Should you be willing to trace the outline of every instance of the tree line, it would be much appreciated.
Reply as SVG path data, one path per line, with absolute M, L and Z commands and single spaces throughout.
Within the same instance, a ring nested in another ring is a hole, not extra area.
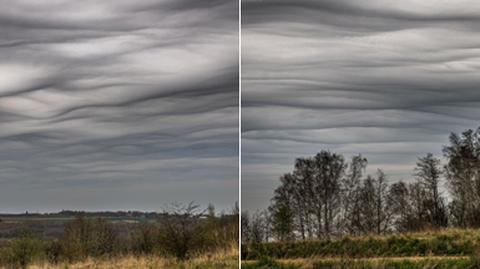
M 280 184 L 275 190 L 269 209 L 251 214 L 244 212 L 241 219 L 243 244 L 266 242 L 270 240 L 286 241 L 297 240 L 324 239 L 348 235 L 382 234 L 396 231 L 401 232 L 450 227 L 480 227 L 480 129 L 475 130 L 469 129 L 459 134 L 451 132 L 448 145 L 442 147 L 443 160 L 430 153 L 418 158 L 413 171 L 413 179 L 409 182 L 401 181 L 389 184 L 387 175 L 379 168 L 373 176 L 365 173 L 369 161 L 359 153 L 347 161 L 343 155 L 323 150 L 314 156 L 295 159 L 293 171 L 280 176 Z

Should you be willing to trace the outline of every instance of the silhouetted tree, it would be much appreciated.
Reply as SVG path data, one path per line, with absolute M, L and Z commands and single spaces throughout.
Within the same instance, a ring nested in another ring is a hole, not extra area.
M 359 197 L 361 185 L 361 181 L 368 162 L 366 158 L 365 158 L 360 155 L 357 155 L 353 157 L 351 162 L 348 166 L 348 172 L 342 181 L 342 197 L 343 219 L 342 217 L 343 230 L 348 234 L 359 234 L 358 228 L 360 221 L 360 210 L 359 210 L 361 206 Z
M 344 174 L 346 167 L 343 156 L 327 151 L 322 151 L 314 157 L 315 170 L 316 170 L 314 181 L 314 194 L 319 198 L 315 201 L 319 205 L 318 209 L 322 209 L 322 212 L 317 212 L 317 220 L 319 225 L 317 233 L 319 237 L 329 238 L 332 233 L 332 225 L 340 212 L 340 208 L 341 180 Z
M 298 158 L 295 162 L 295 166 L 293 174 L 294 183 L 292 189 L 293 195 L 291 205 L 292 210 L 295 212 L 295 227 L 299 232 L 301 239 L 312 238 L 314 233 L 314 221 L 312 217 L 314 210 L 313 202 L 314 198 L 313 182 L 315 173 L 313 160 L 310 158 Z
M 419 184 L 420 189 L 424 190 L 426 196 L 420 197 L 423 199 L 422 203 L 425 208 L 427 221 L 431 226 L 438 227 L 446 227 L 448 224 L 447 210 L 443 199 L 439 191 L 440 178 L 443 172 L 440 165 L 440 159 L 436 158 L 430 152 L 424 157 L 419 158 L 415 170 L 415 176 Z
M 445 170 L 452 201 L 450 205 L 450 210 L 456 224 L 462 227 L 480 227 L 480 151 L 479 130 L 474 131 L 470 129 L 465 131 L 460 135 L 452 133 L 449 140 L 450 144 L 443 149 L 443 153 L 447 160 Z
M 292 208 L 293 200 L 293 196 L 295 184 L 295 178 L 290 174 L 285 174 L 280 179 L 282 183 L 275 191 L 271 206 L 269 207 L 269 211 L 271 218 L 272 231 L 276 238 L 281 241 L 289 240 L 293 240 L 294 224 L 294 212 Z
M 359 220 L 357 229 L 366 234 L 374 233 L 379 234 L 384 233 L 390 226 L 392 219 L 392 203 L 389 198 L 388 187 L 385 175 L 382 170 L 377 170 L 377 179 L 369 175 L 363 182 L 359 195 L 359 209 L 358 207 Z

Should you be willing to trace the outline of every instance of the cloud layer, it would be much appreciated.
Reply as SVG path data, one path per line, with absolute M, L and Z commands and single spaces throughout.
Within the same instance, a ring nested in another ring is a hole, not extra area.
M 294 158 L 314 154 L 322 149 L 329 149 L 349 156 L 360 153 L 368 157 L 370 169 L 383 168 L 391 180 L 409 180 L 417 157 L 429 152 L 440 155 L 442 145 L 446 143 L 449 132 L 478 127 L 480 97 L 478 72 L 480 68 L 480 36 L 477 31 L 480 24 L 480 3 L 473 1 L 461 1 L 452 6 L 449 1 L 423 0 L 395 1 L 391 0 L 373 1 L 333 0 L 318 1 L 298 0 L 246 0 L 243 5 L 242 56 L 242 98 L 243 102 L 242 115 L 242 197 L 244 209 L 265 208 L 280 175 L 291 170 Z
M 237 197 L 238 137 L 238 5 L 236 1 L 149 0 L 81 1 L 59 0 L 44 2 L 21 0 L 17 1 L 0 1 L 0 101 L 0 200 L 3 211 L 49 211 L 61 209 L 133 209 L 156 210 L 169 201 L 196 201 L 204 204 L 210 202 L 225 208 L 234 203 Z

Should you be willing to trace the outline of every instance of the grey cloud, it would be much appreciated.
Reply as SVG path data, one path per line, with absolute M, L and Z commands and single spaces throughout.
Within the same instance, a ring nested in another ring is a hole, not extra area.
M 478 2 L 462 1 L 454 6 L 446 2 L 430 1 L 370 1 L 366 2 L 346 0 L 334 1 L 247 0 L 243 4 L 242 56 L 242 98 L 243 176 L 242 193 L 245 209 L 265 208 L 280 175 L 291 170 L 295 157 L 312 155 L 322 149 L 336 151 L 349 156 L 362 152 L 369 160 L 370 169 L 383 168 L 392 180 L 409 180 L 417 157 L 429 152 L 441 155 L 441 146 L 447 143 L 449 131 L 459 132 L 466 128 L 476 128 L 478 124 L 480 96 L 478 89 L 479 54 L 480 39 L 477 33 L 480 16 Z
M 195 200 L 204 204 L 211 202 L 222 208 L 228 208 L 235 202 L 237 194 L 238 146 L 238 3 L 234 1 L 150 1 L 76 1 L 58 0 L 41 3 L 37 1 L 24 0 L 20 1 L 0 1 L 0 137 L 0 168 L 2 172 L 0 198 L 4 211 L 50 211 L 69 207 L 75 209 L 131 209 L 158 210 L 165 203 L 173 200 L 182 201 Z M 199 186 L 217 184 L 211 191 Z M 55 204 L 46 198 L 56 194 Z M 81 192 L 89 193 L 82 199 Z

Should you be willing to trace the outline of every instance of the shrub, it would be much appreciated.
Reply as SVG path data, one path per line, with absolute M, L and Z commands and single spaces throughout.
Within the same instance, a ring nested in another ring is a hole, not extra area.
M 23 231 L 19 233 L 18 237 L 10 242 L 4 250 L 3 255 L 3 261 L 9 266 L 15 268 L 19 268 L 26 269 L 29 264 L 36 259 L 42 257 L 44 254 L 45 243 L 34 235 L 34 234 L 28 231 Z
M 159 240 L 159 230 L 155 225 L 146 223 L 142 223 L 134 233 L 133 235 L 132 250 L 137 254 L 151 254 L 158 248 Z
M 117 235 L 112 225 L 103 219 L 90 219 L 83 217 L 78 217 L 70 223 L 66 224 L 64 234 L 60 241 L 61 249 L 67 259 L 72 260 L 83 259 L 90 256 L 94 257 L 110 255 L 114 254 L 117 240 Z
M 189 205 L 174 204 L 164 216 L 159 219 L 160 224 L 159 237 L 159 243 L 165 253 L 173 256 L 180 260 L 186 260 L 193 252 L 201 250 L 204 245 L 204 231 L 201 225 L 201 219 L 202 215 L 199 211 L 199 206 L 192 203 L 188 204 Z

